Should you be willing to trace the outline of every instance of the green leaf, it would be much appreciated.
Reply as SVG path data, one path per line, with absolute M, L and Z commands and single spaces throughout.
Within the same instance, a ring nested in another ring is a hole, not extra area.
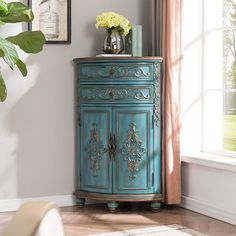
M 21 49 L 27 53 L 36 53 L 40 52 L 43 48 L 43 44 L 44 45 L 46 41 L 45 37 L 41 31 L 30 31 L 32 32 L 26 31 L 28 32 L 23 32 L 15 36 L 9 37 L 5 39 L 7 40 L 14 44 L 18 45 Z
M 0 0 L 0 16 L 3 16 L 8 14 L 9 13 L 7 3 L 2 0 Z
M 16 63 L 17 66 L 20 71 L 24 77 L 27 76 L 27 69 L 25 63 L 23 63 L 19 58 Z
M 2 76 L 1 71 L 0 73 L 0 100 L 1 102 L 5 101 L 5 100 L 7 96 L 7 91 L 5 83 Z
M 24 77 L 25 76 L 27 75 L 27 69 L 25 64 L 20 60 L 14 45 L 10 42 L 2 38 L 0 38 L 0 55 L 4 55 L 2 56 L 5 61 L 10 67 L 12 69 L 14 69 L 15 64 L 16 65 Z
M 0 17 L 0 21 L 2 21 L 6 23 L 10 23 L 27 22 L 31 22 L 34 18 L 34 16 L 32 10 L 22 3 L 18 2 L 11 2 L 7 4 L 8 8 L 9 14 L 5 15 L 7 16 L 2 16 Z
M 0 49 L 3 53 L 1 55 L 5 54 L 4 55 L 3 57 L 5 61 L 8 65 L 9 65 L 12 70 L 14 66 L 15 65 L 19 57 L 16 50 L 15 46 L 10 42 L 0 37 Z
M 2 49 L 0 49 L 0 57 L 4 57 L 5 54 L 4 53 Z

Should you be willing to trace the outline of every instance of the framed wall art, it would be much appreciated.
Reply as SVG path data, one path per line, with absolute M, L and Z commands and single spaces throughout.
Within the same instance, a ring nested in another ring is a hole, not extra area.
M 34 14 L 34 18 L 33 22 L 29 24 L 29 30 L 41 30 L 44 34 L 46 38 L 46 42 L 49 43 L 58 44 L 71 43 L 71 0 L 28 0 L 28 4 L 30 8 L 32 8 Z

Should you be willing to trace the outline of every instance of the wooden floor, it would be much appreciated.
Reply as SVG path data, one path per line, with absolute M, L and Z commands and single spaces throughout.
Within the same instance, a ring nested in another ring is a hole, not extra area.
M 61 208 L 62 216 L 65 228 L 66 236 L 76 236 L 89 235 L 98 233 L 119 231 L 123 230 L 157 226 L 161 225 L 176 224 L 182 225 L 199 232 L 214 236 L 236 236 L 236 226 L 231 225 L 193 212 L 185 209 L 174 206 L 170 207 L 165 207 L 160 210 L 160 212 L 156 213 L 151 212 L 148 204 L 144 203 L 140 204 L 136 203 L 131 204 L 126 203 L 121 205 L 116 213 L 109 213 L 105 204 L 87 205 L 83 208 L 73 207 L 67 207 Z M 0 236 L 2 229 L 9 221 L 14 213 L 0 213 Z

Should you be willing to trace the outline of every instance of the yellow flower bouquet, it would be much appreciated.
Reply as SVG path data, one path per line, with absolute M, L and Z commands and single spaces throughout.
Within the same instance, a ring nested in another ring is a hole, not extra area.
M 131 28 L 131 25 L 128 19 L 125 18 L 125 17 L 114 12 L 105 12 L 96 17 L 96 28 L 100 28 L 99 27 L 106 29 L 108 31 L 115 29 L 119 32 L 125 36 L 128 34 Z

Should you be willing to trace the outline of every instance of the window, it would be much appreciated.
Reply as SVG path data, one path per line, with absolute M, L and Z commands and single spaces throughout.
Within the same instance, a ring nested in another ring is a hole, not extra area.
M 182 148 L 183 152 L 201 151 L 205 152 L 231 155 L 236 156 L 236 0 L 183 0 L 182 25 L 182 37 L 183 57 L 181 69 L 182 99 Z

